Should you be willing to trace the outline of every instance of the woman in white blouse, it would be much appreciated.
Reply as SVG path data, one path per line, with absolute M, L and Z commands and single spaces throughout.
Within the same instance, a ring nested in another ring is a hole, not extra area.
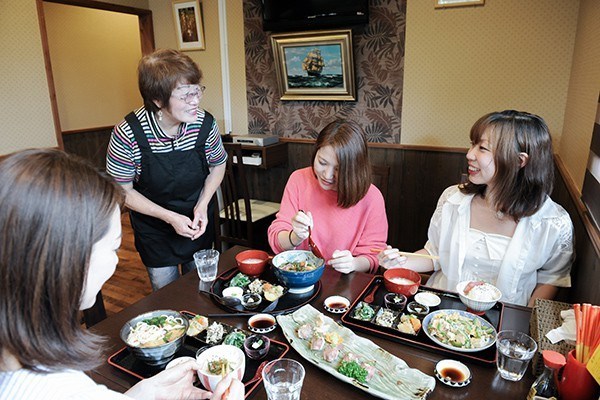
M 417 252 L 438 256 L 437 260 L 400 255 L 399 250 L 389 247 L 378 255 L 380 264 L 386 268 L 404 267 L 420 272 L 434 271 L 426 285 L 455 292 L 457 283 L 466 280 L 486 281 L 498 287 L 502 292 L 504 302 L 532 306 L 535 298 L 553 298 L 559 287 L 570 287 L 570 270 L 573 259 L 573 227 L 567 211 L 550 199 L 554 176 L 552 141 L 546 124 L 540 116 L 511 110 L 486 114 L 474 124 L 470 131 L 471 146 L 467 154 L 469 179 L 467 183 L 447 188 L 440 197 L 428 230 L 428 240 L 424 249 Z

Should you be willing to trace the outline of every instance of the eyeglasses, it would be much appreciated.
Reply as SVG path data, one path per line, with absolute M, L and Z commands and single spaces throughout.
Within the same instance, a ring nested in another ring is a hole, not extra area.
M 206 86 L 202 85 L 189 85 L 189 87 L 194 88 L 196 88 L 188 92 L 178 96 L 176 95 L 172 95 L 172 98 L 173 97 L 184 102 L 189 103 L 197 97 L 201 98 L 206 89 Z

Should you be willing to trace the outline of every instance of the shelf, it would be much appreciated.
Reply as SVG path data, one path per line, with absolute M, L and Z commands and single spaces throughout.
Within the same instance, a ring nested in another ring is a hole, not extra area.
M 287 160 L 287 143 L 278 142 L 274 144 L 266 146 L 258 146 L 242 144 L 242 150 L 244 158 L 248 157 L 253 158 L 252 155 L 258 153 L 262 161 L 258 166 L 253 163 L 244 163 L 246 166 L 251 167 L 264 169 L 268 169 L 278 165 L 284 164 Z

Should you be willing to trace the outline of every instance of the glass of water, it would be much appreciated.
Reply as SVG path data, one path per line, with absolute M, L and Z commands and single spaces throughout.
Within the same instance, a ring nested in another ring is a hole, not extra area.
M 517 331 L 505 330 L 498 333 L 496 342 L 497 350 L 497 368 L 502 378 L 512 381 L 518 381 L 522 378 L 526 371 L 530 361 L 537 350 L 537 345 L 536 341 L 524 333 Z
M 194 259 L 197 270 L 199 276 L 201 281 L 206 282 L 213 281 L 216 277 L 217 271 L 218 269 L 219 253 L 217 250 L 210 249 L 206 250 L 200 250 L 194 254 Z
M 305 372 L 304 368 L 299 362 L 289 359 L 283 358 L 269 362 L 264 368 L 262 373 L 265 389 L 267 394 L 268 400 L 299 400 Z

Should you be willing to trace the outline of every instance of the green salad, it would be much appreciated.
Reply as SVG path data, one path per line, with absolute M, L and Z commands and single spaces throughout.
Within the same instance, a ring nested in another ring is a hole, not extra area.
M 471 318 L 456 312 L 442 312 L 437 314 L 432 318 L 427 327 L 428 333 L 442 343 L 452 346 L 465 349 L 475 349 L 483 347 L 493 339 L 495 334 L 494 329 L 483 324 L 479 318 Z
M 241 348 L 243 347 L 246 336 L 242 331 L 234 331 L 230 333 L 224 338 L 223 344 L 237 346 L 235 347 Z
M 239 273 L 233 277 L 229 283 L 229 287 L 234 287 L 232 286 L 244 288 L 249 285 L 251 281 L 249 277 L 241 273 Z
M 369 321 L 374 317 L 375 313 L 374 309 L 369 305 L 367 303 L 361 302 L 356 308 L 354 313 L 354 317 L 361 320 L 365 321 Z
M 362 383 L 366 382 L 366 378 L 368 374 L 368 371 L 355 361 L 342 361 L 338 368 L 338 372 L 348 377 L 353 378 Z

